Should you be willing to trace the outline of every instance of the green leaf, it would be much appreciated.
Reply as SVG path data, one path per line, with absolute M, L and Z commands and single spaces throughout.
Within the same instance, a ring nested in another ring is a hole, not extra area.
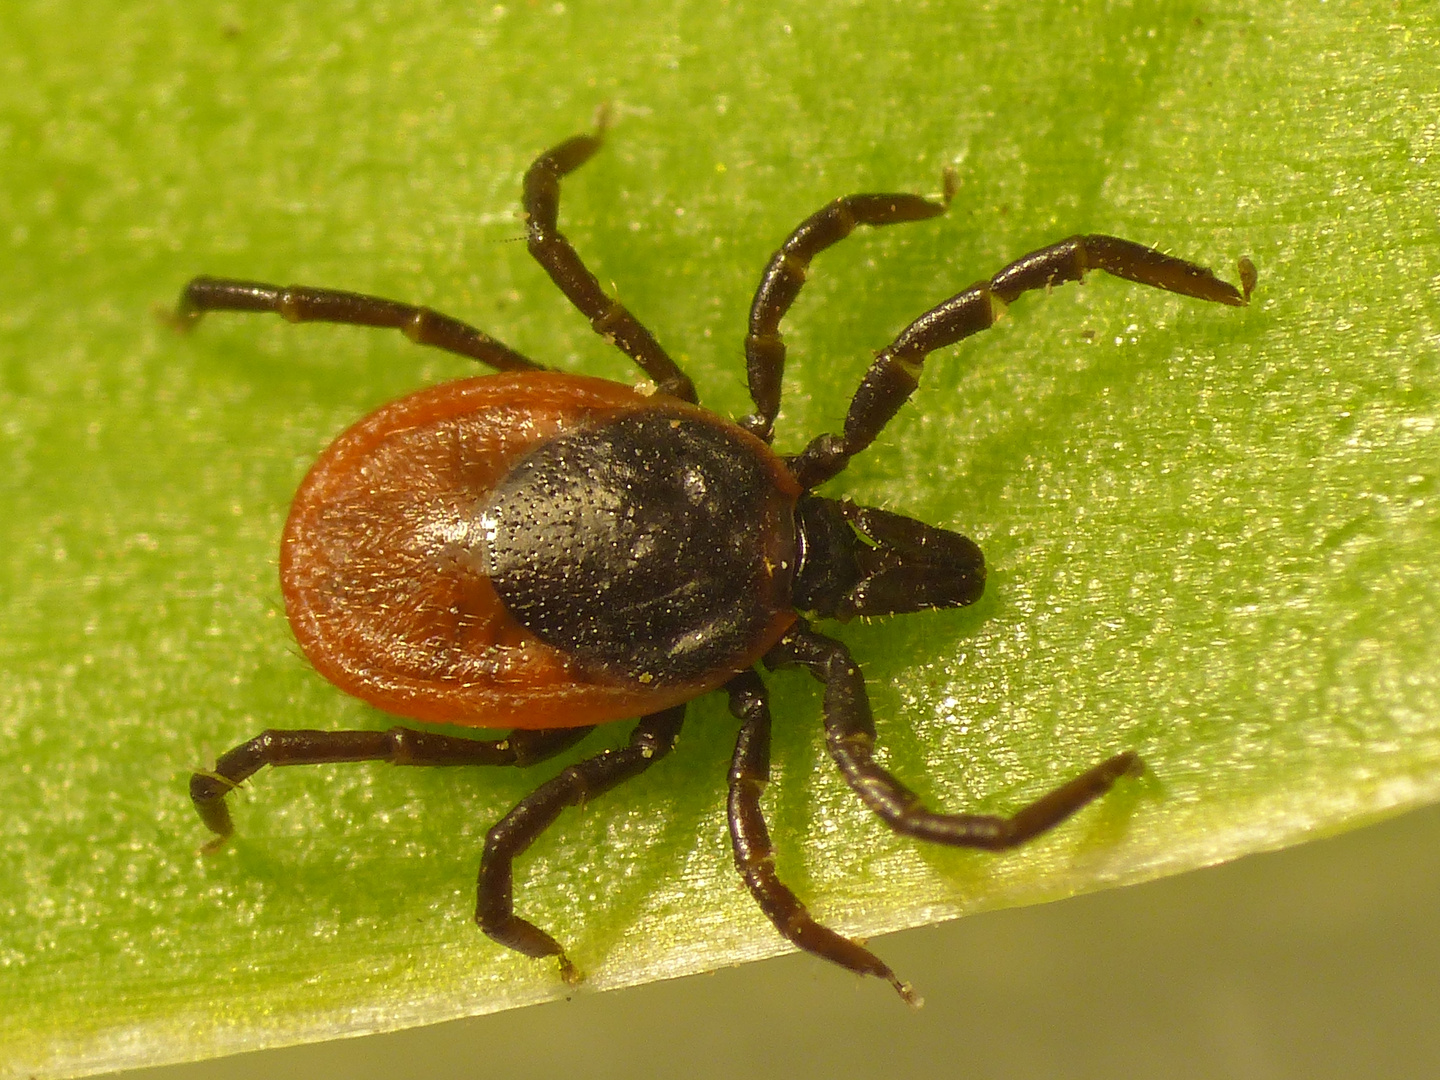
M 314 454 L 369 407 L 469 368 L 380 332 L 218 316 L 184 339 L 152 316 L 196 272 L 331 285 L 433 304 L 558 367 L 635 380 L 516 244 L 518 180 L 529 160 L 610 102 L 617 120 L 606 152 L 566 184 L 561 223 L 596 271 L 681 359 L 718 412 L 746 411 L 741 345 L 749 296 L 768 254 L 802 216 L 847 190 L 935 190 L 953 162 L 963 187 L 946 219 L 860 234 L 820 258 L 792 317 L 781 449 L 836 425 L 870 354 L 916 314 L 1025 251 L 1073 232 L 1114 232 L 1218 267 L 1251 255 L 1261 280 L 1251 309 L 1214 308 L 1102 277 L 1019 302 L 994 331 L 931 358 L 914 402 L 832 489 L 970 533 L 988 552 L 990 589 L 976 608 L 837 628 L 867 672 L 889 765 L 937 806 L 1005 812 L 1124 746 L 1141 751 L 1151 771 L 1041 841 L 1001 857 L 923 847 L 891 835 L 860 807 L 823 752 L 815 688 L 797 672 L 774 676 L 775 781 L 765 799 L 783 875 L 827 923 L 859 935 L 1156 876 L 1356 826 L 1440 795 L 1440 511 L 1440 233 L 1436 226 L 1437 16 L 1385 4 L 995 3 L 630 4 L 624 13 L 548 5 L 314 3 L 261 15 L 240 7 L 52 3 L 0 11 L 0 245 L 8 245 L 0 309 L 0 771 L 0 1075 L 62 1075 L 422 1023 L 561 995 L 554 970 L 490 944 L 471 923 L 473 877 L 486 827 L 559 764 L 516 773 L 343 766 L 265 773 L 236 801 L 237 841 L 211 859 L 185 793 L 187 774 L 266 726 L 383 727 L 391 721 L 331 689 L 299 658 L 280 612 L 274 550 L 289 496 Z M 729 867 L 723 779 L 735 726 L 717 700 L 697 703 L 678 752 L 642 779 L 561 819 L 518 865 L 520 910 L 561 936 L 597 988 L 708 969 L 783 948 Z M 597 733 L 566 761 L 624 739 L 624 728 Z

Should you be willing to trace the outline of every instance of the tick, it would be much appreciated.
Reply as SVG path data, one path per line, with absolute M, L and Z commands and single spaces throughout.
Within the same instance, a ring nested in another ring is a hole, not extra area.
M 649 769 L 675 746 L 688 700 L 721 689 L 741 726 L 729 772 L 728 820 L 737 870 L 762 911 L 793 944 L 856 973 L 884 978 L 909 1002 L 914 992 L 868 949 L 818 923 L 778 876 L 760 801 L 769 777 L 771 714 L 758 668 L 802 667 L 822 684 L 827 750 L 858 797 L 897 833 L 944 845 L 1008 849 L 1052 828 L 1141 766 L 1135 752 L 1119 752 L 1009 817 L 933 811 L 873 758 L 876 736 L 863 675 L 846 646 L 811 623 L 970 605 L 982 594 L 986 571 L 979 547 L 962 535 L 883 510 L 813 493 L 873 441 L 917 387 L 926 355 L 985 329 L 1022 293 L 1080 279 L 1092 268 L 1202 301 L 1246 305 L 1256 273 L 1242 258 L 1240 290 L 1200 266 L 1109 235 L 1076 236 L 1033 252 L 921 314 L 875 357 L 850 403 L 841 434 L 821 434 L 791 457 L 771 450 L 786 354 L 779 324 L 801 290 L 812 258 L 862 226 L 886 226 L 944 214 L 955 188 L 948 174 L 941 202 L 910 194 L 858 194 L 837 199 L 800 223 L 766 265 L 751 307 L 744 352 L 754 413 L 734 423 L 698 406 L 693 384 L 633 313 L 606 294 L 557 225 L 561 180 L 601 148 L 605 126 L 569 139 L 538 157 L 524 177 L 523 202 L 529 251 L 595 330 L 634 360 L 655 385 L 650 393 L 599 379 L 547 370 L 473 326 L 427 308 L 336 290 L 198 277 L 183 289 L 175 320 L 188 328 L 210 311 L 274 312 L 293 322 L 319 321 L 401 329 L 412 341 L 475 359 L 500 373 L 430 387 L 382 407 L 336 438 L 303 480 L 284 527 L 279 564 L 285 607 L 299 645 L 316 668 L 340 688 L 395 716 L 464 727 L 514 729 L 487 741 L 397 727 L 384 731 L 268 730 L 220 757 L 213 771 L 193 775 L 190 797 L 217 845 L 233 831 L 226 795 L 262 767 L 376 760 L 412 766 L 532 765 L 576 745 L 595 725 L 639 716 L 627 745 L 581 759 L 535 789 L 488 831 L 479 869 L 475 922 L 494 940 L 533 958 L 555 957 L 567 982 L 580 978 L 559 941 L 514 912 L 512 864 L 561 813 Z

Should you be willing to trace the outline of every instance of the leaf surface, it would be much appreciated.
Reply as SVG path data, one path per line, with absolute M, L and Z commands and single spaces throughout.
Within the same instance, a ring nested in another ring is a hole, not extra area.
M 265 773 L 236 801 L 237 841 L 210 859 L 184 790 L 188 773 L 266 726 L 383 727 L 390 721 L 325 685 L 298 656 L 280 610 L 274 549 L 289 497 L 316 452 L 370 407 L 469 368 L 382 332 L 217 316 L 183 339 L 151 316 L 196 272 L 352 288 L 437 306 L 556 366 L 632 381 L 636 374 L 586 326 L 518 245 L 518 181 L 529 160 L 611 103 L 617 120 L 607 150 L 566 184 L 561 223 L 598 274 L 682 361 L 717 412 L 744 413 L 743 318 L 763 261 L 798 220 L 846 191 L 938 190 L 943 166 L 957 166 L 962 190 L 944 220 L 859 234 L 821 257 L 785 328 L 791 351 L 779 445 L 835 428 L 869 356 L 919 312 L 1032 248 L 1075 232 L 1113 232 L 1218 267 L 1250 254 L 1261 284 L 1249 310 L 1210 307 L 1101 277 L 1018 302 L 995 330 L 930 358 L 921 390 L 879 442 L 828 489 L 968 532 L 986 549 L 991 582 L 976 608 L 837 628 L 867 672 L 889 765 L 939 807 L 1007 811 L 1120 747 L 1140 750 L 1151 771 L 1043 840 L 1004 857 L 923 848 L 890 835 L 860 807 L 824 755 L 815 688 L 799 673 L 774 676 L 775 780 L 765 800 L 784 876 L 829 924 L 860 935 L 1147 878 L 1360 825 L 1440 796 L 1440 377 L 1436 18 L 1430 7 L 1385 4 L 995 3 L 628 4 L 620 7 L 310 4 L 260 18 L 237 7 L 113 6 L 61 0 L 0 12 L 0 220 L 8 250 L 0 310 L 0 784 L 0 1075 L 68 1075 L 433 1021 L 561 995 L 554 971 L 489 944 L 471 923 L 473 877 L 486 828 L 558 763 L 521 773 L 341 766 Z M 562 937 L 598 988 L 704 970 L 782 949 L 730 867 L 722 787 L 735 724 L 713 699 L 695 705 L 679 751 L 649 775 L 561 820 L 519 865 L 520 909 Z M 578 754 L 622 741 L 624 727 L 595 734 Z

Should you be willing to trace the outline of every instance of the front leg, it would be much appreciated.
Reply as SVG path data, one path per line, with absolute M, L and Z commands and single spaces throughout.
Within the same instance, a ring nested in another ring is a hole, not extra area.
M 872 759 L 876 735 L 863 677 L 844 644 L 817 633 L 801 622 L 766 655 L 765 662 L 770 667 L 797 665 L 808 669 L 824 686 L 823 708 L 828 750 L 852 789 L 889 827 L 900 834 L 949 846 L 1001 850 L 1014 847 L 1049 830 L 1110 789 L 1121 776 L 1138 774 L 1144 769 L 1140 757 L 1132 751 L 1118 753 L 1025 807 L 1011 817 L 967 813 L 947 814 L 930 811 L 917 795 Z
M 839 474 L 853 456 L 869 446 L 917 388 L 925 359 L 931 353 L 991 327 L 1002 310 L 1025 292 L 1083 279 L 1088 270 L 1099 270 L 1144 285 L 1205 301 L 1235 306 L 1246 306 L 1257 281 L 1254 264 L 1244 256 L 1238 262 L 1241 289 L 1219 279 L 1210 269 L 1127 240 L 1099 234 L 1072 237 L 1021 257 L 989 279 L 967 288 L 913 321 L 872 362 L 850 404 L 841 435 L 821 434 L 788 462 L 796 478 L 808 491 Z

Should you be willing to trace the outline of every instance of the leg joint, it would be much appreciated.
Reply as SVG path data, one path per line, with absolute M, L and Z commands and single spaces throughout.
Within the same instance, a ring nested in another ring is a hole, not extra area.
M 428 336 L 428 331 L 432 329 L 436 313 L 430 309 L 423 307 L 417 307 L 405 321 L 401 329 L 407 339 L 418 344 L 425 344 Z
M 591 319 L 591 324 L 596 333 L 613 342 L 616 335 L 616 330 L 626 324 L 632 317 L 629 311 L 617 301 L 610 300 L 603 311 Z

